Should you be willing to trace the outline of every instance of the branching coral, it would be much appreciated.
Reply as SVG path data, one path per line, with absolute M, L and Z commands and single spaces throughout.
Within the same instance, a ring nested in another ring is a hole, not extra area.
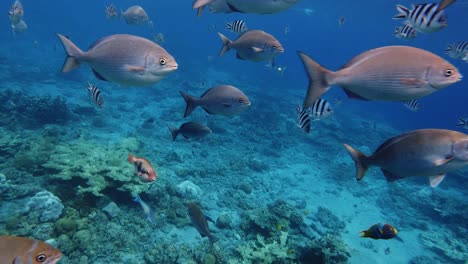
M 239 246 L 237 250 L 241 255 L 243 259 L 244 263 L 275 263 L 280 262 L 286 260 L 292 260 L 293 256 L 290 254 L 290 250 L 287 245 L 288 237 L 288 232 L 281 232 L 280 236 L 277 240 L 273 240 L 265 241 L 264 237 L 258 234 L 255 242 L 251 240 L 246 244 Z

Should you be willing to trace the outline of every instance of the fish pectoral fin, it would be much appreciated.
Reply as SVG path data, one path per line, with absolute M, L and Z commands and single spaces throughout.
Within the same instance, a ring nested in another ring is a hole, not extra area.
M 108 80 L 99 73 L 93 69 L 92 70 L 93 74 L 100 80 L 106 81 L 109 82 Z
M 399 80 L 401 81 L 401 83 L 405 85 L 420 86 L 427 83 L 427 82 L 421 79 L 415 78 L 403 78 Z
M 264 49 L 256 47 L 250 47 L 252 48 L 254 52 L 263 52 L 264 50 Z
M 146 68 L 142 66 L 136 66 L 128 65 L 126 66 L 127 70 L 134 72 L 142 72 L 146 71 Z
M 228 108 L 232 106 L 232 104 L 226 103 L 221 104 L 226 108 Z
M 430 184 L 431 187 L 434 188 L 438 186 L 443 180 L 446 175 L 447 174 L 441 174 L 434 176 L 430 176 L 429 180 Z
M 450 161 L 455 157 L 453 156 L 447 156 L 446 158 L 438 159 L 434 160 L 434 163 L 436 166 L 440 166 L 445 164 Z

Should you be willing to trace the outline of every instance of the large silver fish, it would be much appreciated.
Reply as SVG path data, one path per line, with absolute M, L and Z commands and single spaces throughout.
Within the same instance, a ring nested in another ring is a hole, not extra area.
M 223 44 L 223 46 L 220 51 L 218 55 L 221 56 L 225 53 L 231 49 L 235 49 L 237 51 L 236 58 L 243 60 L 249 60 L 257 62 L 270 60 L 273 67 L 274 65 L 274 60 L 275 56 L 284 52 L 284 49 L 277 39 L 273 36 L 261 30 L 249 30 L 238 37 L 236 40 L 232 41 L 230 40 L 222 34 L 218 32 L 218 34 Z
M 259 14 L 271 14 L 283 11 L 289 8 L 298 2 L 298 0 L 223 0 L 228 7 L 229 7 L 228 11 L 224 11 L 225 13 L 234 12 L 246 13 Z M 201 8 L 201 9 L 214 1 L 220 1 L 218 0 L 195 0 L 192 7 L 195 9 Z M 199 10 L 199 16 L 201 13 L 200 9 Z M 220 4 L 218 2 L 218 7 Z
M 355 57 L 347 63 L 339 70 L 335 72 L 328 70 L 303 53 L 298 52 L 309 78 L 309 84 L 307 93 L 304 103 L 305 108 L 310 106 L 334 85 L 340 85 L 350 98 L 364 100 L 395 101 L 407 101 L 417 99 L 429 95 L 461 80 L 462 76 L 457 68 L 442 58 L 430 52 L 417 48 L 406 46 L 387 46 L 366 51 Z
M 219 85 L 214 87 L 207 90 L 200 98 L 196 98 L 187 94 L 187 93 L 181 91 L 180 93 L 186 102 L 186 107 L 184 117 L 189 116 L 196 107 L 201 106 L 206 112 L 210 114 L 223 115 L 235 115 L 239 114 L 248 108 L 251 104 L 248 98 L 242 91 L 235 87 L 230 85 Z
M 147 39 L 132 35 L 122 34 L 111 35 L 98 40 L 91 46 L 89 50 L 84 52 L 67 38 L 61 34 L 57 34 L 62 43 L 68 55 L 62 68 L 62 72 L 69 72 L 83 63 L 88 65 L 99 79 L 119 84 L 123 86 L 148 86 L 158 82 L 177 69 L 178 65 L 174 58 L 163 48 L 155 43 Z
M 168 127 L 171 133 L 173 141 L 175 141 L 175 140 L 180 133 L 184 138 L 189 138 L 198 139 L 203 137 L 213 132 L 211 130 L 209 127 L 199 123 L 195 122 L 187 122 L 183 124 L 178 128 L 168 125 Z
M 357 150 L 346 144 L 344 146 L 355 162 L 356 168 L 356 176 L 357 180 L 361 180 L 369 167 L 375 166 L 380 167 L 388 181 L 393 181 L 412 176 L 430 176 L 430 187 L 436 187 L 444 178 L 446 173 L 460 169 L 468 165 L 468 135 L 457 131 L 438 129 L 424 129 L 413 131 L 391 138 L 378 147 L 378 148 L 371 156 L 367 156 Z

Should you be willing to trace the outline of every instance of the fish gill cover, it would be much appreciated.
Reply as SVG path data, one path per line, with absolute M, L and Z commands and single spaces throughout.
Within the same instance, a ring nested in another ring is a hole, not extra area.
M 196 1 L 198 10 L 193 10 L 191 1 L 47 1 L 22 0 L 1 2 L 0 59 L 0 237 L 12 236 L 32 238 L 49 243 L 63 254 L 58 263 L 426 263 L 464 263 L 468 257 L 467 225 L 468 221 L 467 200 L 466 126 L 460 121 L 468 118 L 466 79 L 460 81 L 457 74 L 468 75 L 465 50 L 468 1 L 458 0 L 441 10 L 446 14 L 436 16 L 438 2 L 428 6 L 428 15 L 447 25 L 434 30 L 423 24 L 414 25 L 417 33 L 413 38 L 395 37 L 394 28 L 405 25 L 406 19 L 391 19 L 398 14 L 397 3 L 411 10 L 416 1 L 337 1 L 285 0 L 273 7 L 270 0 L 228 0 Z M 358 79 L 376 68 L 357 63 L 359 54 L 373 49 L 393 45 L 416 47 L 434 54 L 409 68 L 389 66 L 374 76 L 390 76 L 385 79 L 371 79 L 377 85 L 364 88 Z M 108 61 L 91 52 L 109 35 L 130 34 L 152 41 L 147 52 L 132 45 L 114 45 Z M 253 36 L 223 56 L 217 56 L 223 45 L 217 32 L 234 41 L 243 35 L 225 28 L 234 21 L 243 21 L 249 30 L 263 30 L 276 40 Z M 355 100 L 372 94 L 385 99 L 389 77 L 400 83 L 391 89 L 433 88 L 426 96 L 394 102 Z M 232 85 L 246 96 L 236 96 L 228 92 L 211 97 L 184 119 L 186 104 L 180 92 L 200 98 L 218 85 Z M 420 153 L 401 160 L 386 152 L 408 136 L 404 133 L 420 129 L 437 129 L 437 139 L 423 140 L 425 133 L 399 149 L 404 153 Z M 326 107 L 303 105 L 309 86 L 322 80 L 332 86 L 319 97 L 334 111 L 325 115 Z M 379 223 L 392 225 L 399 234 L 389 240 L 361 238 L 359 233 Z M 204 238 L 191 221 L 188 205 L 193 203 L 200 208 L 213 239 Z M 141 177 L 149 174 L 145 165 L 128 161 L 129 153 L 148 161 L 157 176 L 155 181 L 142 181 Z M 195 122 L 212 133 L 184 129 L 175 141 L 168 126 L 181 129 L 186 122 Z M 66 53 L 55 33 L 60 34 L 90 56 Z M 139 194 L 157 218 L 151 224 L 140 205 L 133 201 Z M 75 70 L 65 73 L 60 72 L 67 56 L 74 57 Z M 297 51 L 319 64 L 327 75 L 317 75 L 315 64 L 309 61 L 304 65 Z M 27 256 L 27 250 L 14 257 L 0 250 L 0 257 L 8 257 L 8 264 Z M 342 65 L 354 65 L 352 78 L 343 78 Z M 368 168 L 365 178 L 356 181 L 356 165 Z M 310 123 L 310 134 L 299 124 L 296 109 L 298 102 L 302 121 Z M 99 94 L 88 92 L 88 82 L 95 86 Z M 455 79 L 448 84 L 440 84 L 446 75 Z M 408 107 L 408 100 L 416 100 L 417 109 Z M 165 71 L 173 59 L 177 66 Z M 132 87 L 136 83 L 146 83 L 145 87 Z M 403 164 L 409 160 L 413 171 Z M 241 112 L 231 109 L 244 105 Z M 110 78 L 116 74 L 128 79 Z M 459 132 L 448 135 L 446 129 Z

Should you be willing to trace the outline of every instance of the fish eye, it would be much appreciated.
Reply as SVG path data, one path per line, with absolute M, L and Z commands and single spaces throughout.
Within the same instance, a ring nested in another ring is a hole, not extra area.
M 245 101 L 243 98 L 239 98 L 239 103 L 243 104 Z
M 160 58 L 159 62 L 160 64 L 161 65 L 165 65 L 166 64 L 166 60 L 164 58 Z
M 46 256 L 43 254 L 41 254 L 37 256 L 36 259 L 37 262 L 44 262 L 46 260 Z
M 275 45 L 272 46 L 273 49 L 277 49 L 278 47 Z
M 445 72 L 445 76 L 448 77 L 452 76 L 454 73 L 455 72 L 451 69 L 447 69 Z

